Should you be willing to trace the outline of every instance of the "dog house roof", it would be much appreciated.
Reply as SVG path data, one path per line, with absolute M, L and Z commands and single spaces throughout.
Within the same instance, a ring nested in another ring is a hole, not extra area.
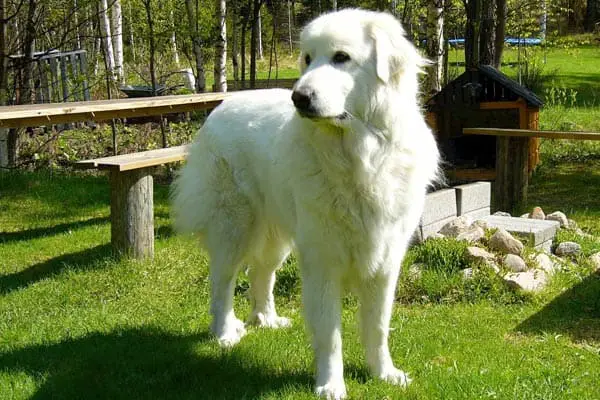
M 426 103 L 426 107 L 430 109 L 441 106 L 453 104 L 475 103 L 497 101 L 515 101 L 520 98 L 524 99 L 528 106 L 535 107 L 539 107 L 543 105 L 543 101 L 534 93 L 489 65 L 482 65 L 474 69 L 468 70 L 446 85 L 442 90 L 432 97 Z

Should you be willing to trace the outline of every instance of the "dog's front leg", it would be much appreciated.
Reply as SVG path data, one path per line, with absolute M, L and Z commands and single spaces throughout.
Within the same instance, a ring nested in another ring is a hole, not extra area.
M 332 270 L 332 266 L 314 263 L 305 258 L 302 266 L 303 280 L 303 295 L 304 309 L 308 328 L 312 336 L 312 342 L 315 355 L 316 367 L 316 393 L 322 397 L 334 400 L 346 398 L 346 390 L 343 375 L 342 342 L 341 337 L 341 280 L 337 272 Z
M 383 380 L 396 385 L 405 386 L 409 384 L 411 380 L 402 370 L 397 369 L 394 365 L 389 351 L 388 340 L 389 328 L 397 281 L 398 271 L 381 272 L 372 277 L 361 279 L 358 289 L 360 304 L 360 329 L 363 343 L 365 350 L 367 363 L 373 375 Z

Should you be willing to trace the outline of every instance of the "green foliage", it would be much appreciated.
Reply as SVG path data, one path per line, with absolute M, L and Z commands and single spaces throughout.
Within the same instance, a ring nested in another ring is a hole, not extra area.
M 494 271 L 485 265 L 468 261 L 465 256 L 465 251 L 469 244 L 465 241 L 459 241 L 445 237 L 444 239 L 428 239 L 422 244 L 411 249 L 404 264 L 404 270 L 400 280 L 397 295 L 399 301 L 406 303 L 440 303 L 475 302 L 487 300 L 503 304 L 521 303 L 528 300 L 531 296 L 511 290 Z M 408 268 L 414 261 L 421 268 L 420 272 L 412 271 Z M 465 279 L 463 271 L 467 268 L 471 268 L 472 274 L 469 279 Z

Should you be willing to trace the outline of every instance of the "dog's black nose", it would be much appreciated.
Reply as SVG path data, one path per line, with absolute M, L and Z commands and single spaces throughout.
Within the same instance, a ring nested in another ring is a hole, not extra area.
M 301 111 L 309 111 L 311 108 L 311 101 L 312 93 L 306 91 L 300 90 L 294 90 L 292 94 L 292 100 L 296 108 Z

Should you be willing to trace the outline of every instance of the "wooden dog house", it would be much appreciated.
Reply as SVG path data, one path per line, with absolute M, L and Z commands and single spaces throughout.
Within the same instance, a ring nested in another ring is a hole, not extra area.
M 490 136 L 463 135 L 463 128 L 506 128 L 539 130 L 539 108 L 544 104 L 535 94 L 492 67 L 483 65 L 475 69 L 468 70 L 443 88 L 440 92 L 427 101 L 425 106 L 427 120 L 436 135 L 444 160 L 448 163 L 447 174 L 450 179 L 463 181 L 476 180 L 494 180 L 496 176 L 496 137 Z M 539 138 L 531 138 L 529 142 L 528 162 L 529 172 L 539 163 Z

